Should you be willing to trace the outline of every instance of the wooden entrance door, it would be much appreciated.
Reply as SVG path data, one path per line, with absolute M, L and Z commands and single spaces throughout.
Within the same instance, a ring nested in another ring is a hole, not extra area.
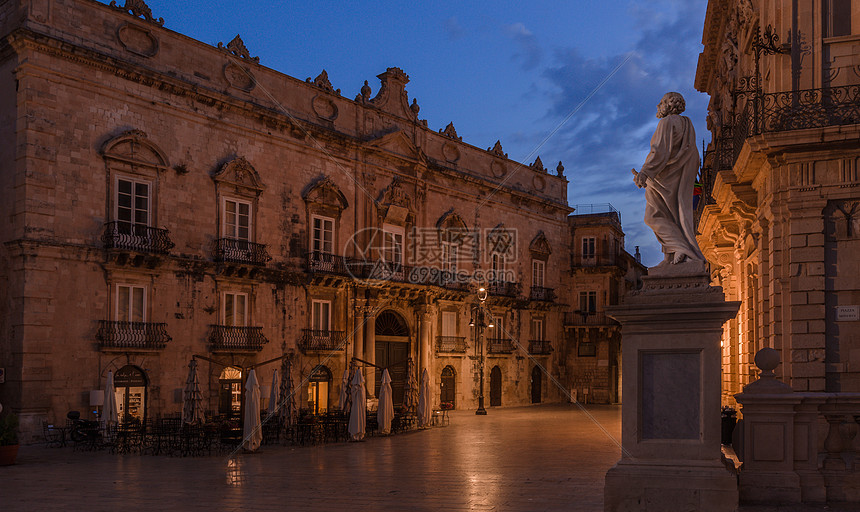
M 531 390 L 531 403 L 541 403 L 542 389 L 542 372 L 539 366 L 535 366 L 532 371 L 531 382 L 532 385 Z
M 455 403 L 455 376 L 453 368 L 451 366 L 447 366 L 442 370 L 441 378 L 440 403 L 445 402 L 450 402 L 453 406 Z
M 490 406 L 501 406 L 502 384 L 502 378 L 499 366 L 494 366 L 491 371 L 490 376 Z

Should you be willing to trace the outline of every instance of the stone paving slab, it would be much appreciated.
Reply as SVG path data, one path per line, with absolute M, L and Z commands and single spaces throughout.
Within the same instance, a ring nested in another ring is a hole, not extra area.
M 513 408 L 491 408 L 485 417 L 475 416 L 473 411 L 452 411 L 450 425 L 393 436 L 370 438 L 362 442 L 305 447 L 264 446 L 259 454 L 242 454 L 232 463 L 225 457 L 176 458 L 133 454 L 115 455 L 105 452 L 75 452 L 70 448 L 21 447 L 16 466 L 0 467 L 0 509 L 4 511 L 137 510 L 302 511 L 306 510 L 395 511 L 602 511 L 603 474 L 618 460 L 621 451 L 593 421 L 574 405 L 544 405 Z M 620 440 L 620 406 L 588 406 L 588 413 L 616 438 Z

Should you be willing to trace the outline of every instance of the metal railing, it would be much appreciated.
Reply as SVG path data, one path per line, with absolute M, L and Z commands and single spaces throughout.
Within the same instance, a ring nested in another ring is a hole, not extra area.
M 247 327 L 216 325 L 210 325 L 210 329 L 209 340 L 212 350 L 219 351 L 260 351 L 265 344 L 270 341 L 262 334 L 262 327 Z
M 513 343 L 510 339 L 505 339 L 489 338 L 485 340 L 487 353 L 494 354 L 507 354 L 515 352 L 515 347 Z
M 556 296 L 554 290 L 555 289 L 538 286 L 532 286 L 530 290 L 530 299 L 536 301 L 554 302 Z
M 266 250 L 266 245 L 238 239 L 226 238 L 221 238 L 214 241 L 214 259 L 217 261 L 248 264 L 262 266 L 272 259 Z
M 345 346 L 344 340 L 346 336 L 344 331 L 321 330 L 315 329 L 302 329 L 302 335 L 298 342 L 298 348 L 303 351 L 330 351 L 343 350 Z
M 349 275 L 345 259 L 341 256 L 333 254 L 317 251 L 312 251 L 307 253 L 308 270 L 312 273 L 323 273 L 343 275 Z
M 491 281 L 488 285 L 488 291 L 490 295 L 504 296 L 509 297 L 517 297 L 519 294 L 519 283 L 506 281 Z
M 529 354 L 538 355 L 546 355 L 550 354 L 553 350 L 552 346 L 550 341 L 546 340 L 529 340 L 528 350 Z
M 134 322 L 124 321 L 100 321 L 96 336 L 100 343 L 100 348 L 121 348 L 154 350 L 161 349 L 172 339 L 167 332 L 165 323 Z
M 465 353 L 467 347 L 466 346 L 465 337 L 449 336 L 437 336 L 436 341 L 436 352 L 442 352 Z
M 167 254 L 175 245 L 170 239 L 168 230 L 120 221 L 113 221 L 105 224 L 101 241 L 106 249 L 118 249 L 157 254 Z
M 569 326 L 612 325 L 617 325 L 616 321 L 606 316 L 604 312 L 572 311 L 564 313 L 564 324 Z

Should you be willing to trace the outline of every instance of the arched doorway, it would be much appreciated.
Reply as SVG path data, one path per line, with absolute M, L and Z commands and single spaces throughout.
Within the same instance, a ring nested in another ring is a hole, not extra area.
M 531 403 L 541 403 L 542 389 L 542 378 L 543 374 L 539 366 L 535 366 L 532 371 L 531 376 Z
M 120 423 L 135 422 L 143 423 L 145 418 L 147 378 L 143 370 L 133 365 L 126 365 L 115 372 L 114 381 L 118 418 Z
M 219 413 L 230 417 L 241 418 L 242 398 L 242 370 L 234 367 L 225 367 L 222 371 L 219 377 Z
M 490 406 L 501 406 L 502 386 L 502 377 L 500 367 L 497 365 L 492 368 L 490 375 Z
M 440 403 L 450 402 L 452 409 L 455 404 L 456 387 L 455 374 L 453 367 L 449 365 L 442 370 L 440 384 Z
M 403 402 L 405 384 L 407 373 L 407 361 L 410 351 L 409 329 L 407 323 L 400 315 L 393 311 L 388 310 L 381 313 L 375 320 L 375 363 L 378 367 L 375 371 L 375 396 L 379 397 L 379 390 L 381 383 L 382 368 L 388 368 L 391 379 L 392 395 L 394 404 L 399 404 Z
M 332 378 L 331 372 L 326 366 L 318 365 L 312 371 L 308 380 L 308 397 L 307 406 L 309 411 L 313 414 L 318 414 L 327 412 L 329 405 L 329 391 Z

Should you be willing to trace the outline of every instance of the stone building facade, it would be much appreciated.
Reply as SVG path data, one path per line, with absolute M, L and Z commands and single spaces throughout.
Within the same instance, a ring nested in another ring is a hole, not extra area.
M 567 388 L 579 401 L 590 403 L 621 403 L 621 327 L 615 320 L 604 315 L 606 306 L 618 305 L 627 291 L 638 289 L 646 269 L 636 256 L 629 254 L 624 248 L 624 234 L 622 230 L 620 215 L 611 205 L 584 205 L 576 207 L 576 213 L 568 217 L 571 243 L 569 281 L 571 285 L 569 308 L 564 317 L 565 339 L 562 370 L 565 374 Z
M 856 0 L 806 0 L 790 3 L 767 0 L 709 1 L 703 35 L 704 50 L 699 59 L 695 87 L 711 96 L 707 124 L 712 135 L 705 157 L 702 176 L 705 197 L 699 206 L 699 243 L 712 266 L 714 283 L 723 286 L 728 300 L 742 301 L 739 316 L 725 325 L 723 343 L 724 402 L 733 404 L 733 395 L 754 378 L 753 354 L 762 347 L 773 347 L 782 353 L 777 375 L 797 391 L 860 391 L 860 257 L 860 226 L 857 213 L 860 196 L 858 169 L 860 162 L 860 76 L 858 44 L 860 40 L 860 3 Z
M 562 398 L 542 370 L 559 377 L 565 290 L 568 227 L 567 182 L 561 171 L 549 172 L 538 159 L 528 166 L 509 160 L 499 144 L 487 150 L 462 142 L 452 124 L 436 132 L 420 119 L 418 102 L 407 97 L 408 75 L 393 66 L 379 75 L 379 86 L 357 84 L 350 98 L 331 85 L 324 70 L 316 79 L 299 80 L 263 66 L 238 37 L 213 47 L 167 29 L 140 0 L 120 7 L 87 0 L 5 1 L 0 8 L 0 163 L 0 185 L 5 192 L 0 233 L 0 364 L 6 371 L 0 402 L 19 413 L 26 432 L 41 431 L 41 420 L 62 421 L 69 410 L 90 410 L 89 391 L 103 389 L 108 371 L 114 371 L 122 412 L 140 418 L 179 414 L 189 360 L 197 356 L 206 409 L 211 414 L 235 412 L 247 369 L 256 365 L 261 383 L 270 386 L 277 357 L 291 357 L 298 406 L 316 411 L 336 407 L 344 371 L 352 362 L 367 372 L 369 394 L 375 394 L 376 366 L 391 369 L 397 399 L 406 378 L 407 359 L 429 372 L 434 406 L 445 400 L 462 409 L 477 405 L 479 340 L 484 340 L 488 405 L 516 405 Z M 489 289 L 485 307 L 495 321 L 485 329 L 472 328 L 479 285 Z

